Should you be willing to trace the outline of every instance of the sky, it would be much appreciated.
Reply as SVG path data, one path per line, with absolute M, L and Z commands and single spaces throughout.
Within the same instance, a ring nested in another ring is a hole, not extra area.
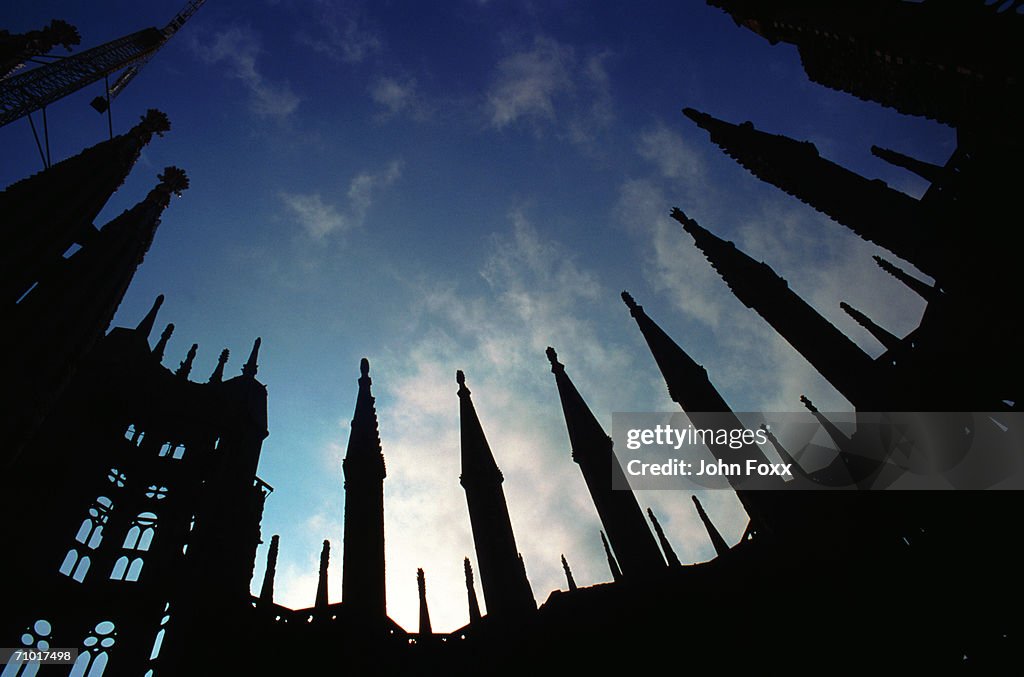
M 187 170 L 192 187 L 171 204 L 113 324 L 134 327 L 159 293 L 167 295 L 157 323 L 177 325 L 163 362 L 173 370 L 194 341 L 200 346 L 192 378 L 205 381 L 223 347 L 232 350 L 226 374 L 237 375 L 256 336 L 263 337 L 258 378 L 269 387 L 269 436 L 264 444 L 258 475 L 276 489 L 266 504 L 252 590 L 259 591 L 270 534 L 281 534 L 275 600 L 296 609 L 313 605 L 321 541 L 332 540 L 330 602 L 341 602 L 344 456 L 362 356 L 369 358 L 386 465 L 385 510 L 388 614 L 413 632 L 417 623 L 416 568 L 425 568 L 433 628 L 450 631 L 468 622 L 462 560 L 475 555 L 460 474 L 456 369 L 462 369 L 500 469 L 513 526 L 538 603 L 566 585 L 559 558 L 564 553 L 580 586 L 611 580 L 598 536 L 599 522 L 571 450 L 545 348 L 550 344 L 609 435 L 613 411 L 678 411 L 619 293 L 627 288 L 663 328 L 698 361 L 735 411 L 798 411 L 804 393 L 823 411 L 847 411 L 851 406 L 754 312 L 739 303 L 669 213 L 674 206 L 778 271 L 799 294 L 873 356 L 883 349 L 838 308 L 844 300 L 900 336 L 917 326 L 924 302 L 875 266 L 870 255 L 885 253 L 737 166 L 679 111 L 685 106 L 817 144 L 822 156 L 918 197 L 926 186 L 916 177 L 869 155 L 873 143 L 942 165 L 956 146 L 953 130 L 812 84 L 804 77 L 795 47 L 769 44 L 702 2 L 590 2 L 283 0 L 209 0 L 113 104 L 114 133 L 124 132 L 151 106 L 168 113 L 173 130 L 148 145 L 132 174 L 96 222 L 100 225 L 144 197 L 162 168 L 173 163 Z M 23 33 L 58 17 L 80 28 L 83 49 L 171 19 L 184 2 L 6 0 L 0 8 L 0 26 Z M 98 83 L 49 107 L 50 149 L 56 162 L 106 138 L 108 122 L 86 105 L 103 87 Z M 683 563 L 706 561 L 715 554 L 686 491 L 638 491 L 640 506 L 653 508 Z M 0 127 L 0 187 L 42 168 L 27 120 Z M 715 490 L 701 499 L 728 541 L 738 540 L 747 519 L 732 493 Z

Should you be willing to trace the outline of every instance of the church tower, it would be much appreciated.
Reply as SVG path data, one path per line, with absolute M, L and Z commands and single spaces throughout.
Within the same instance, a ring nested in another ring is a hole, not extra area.
M 488 617 L 506 619 L 536 610 L 536 603 L 519 556 L 502 487 L 503 478 L 486 439 L 466 385 L 462 370 L 456 372 L 459 388 L 461 431 L 461 457 L 462 471 L 460 482 L 465 489 Z
M 547 353 L 556 381 L 572 449 L 572 458 L 580 467 L 594 503 L 624 576 L 630 577 L 657 574 L 663 571 L 666 565 L 640 508 L 613 453 L 612 441 L 602 428 L 560 363 L 553 348 L 547 347 Z
M 344 545 L 342 591 L 343 602 L 355 615 L 383 622 L 386 614 L 384 540 L 383 486 L 386 470 L 379 436 L 377 419 L 369 374 L 369 361 L 363 357 L 360 364 L 359 389 L 343 468 L 345 485 Z

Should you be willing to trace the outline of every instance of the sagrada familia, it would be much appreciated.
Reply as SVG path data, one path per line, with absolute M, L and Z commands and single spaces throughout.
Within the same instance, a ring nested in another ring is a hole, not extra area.
M 278 537 L 273 535 L 260 593 L 251 594 L 262 512 L 273 489 L 257 475 L 262 443 L 268 432 L 265 385 L 258 380 L 259 338 L 235 377 L 225 349 L 212 375 L 193 378 L 194 347 L 175 369 L 163 365 L 172 323 L 156 333 L 161 297 L 135 327 L 108 328 L 172 197 L 189 187 L 184 171 L 168 166 L 142 201 L 99 228 L 93 222 L 153 137 L 170 129 L 166 116 L 152 109 L 131 129 L 8 187 L 0 195 L 5 242 L 0 269 L 4 325 L 0 355 L 11 395 L 0 414 L 5 432 L 0 493 L 0 647 L 78 647 L 74 665 L 7 664 L 2 675 L 339 674 L 511 674 L 627 670 L 634 674 L 691 667 L 847 672 L 898 667 L 926 671 L 973 667 L 1004 670 L 1020 662 L 1021 593 L 1015 536 L 1020 499 L 1017 491 L 789 491 L 782 480 L 771 490 L 736 490 L 751 521 L 740 542 L 729 546 L 697 503 L 718 556 L 706 563 L 682 564 L 652 514 L 650 525 L 631 491 L 611 488 L 617 467 L 610 440 L 552 349 L 548 353 L 572 448 L 602 523 L 613 582 L 578 588 L 563 557 L 568 586 L 539 603 L 519 555 L 502 487 L 500 462 L 488 445 L 464 375 L 458 372 L 462 475 L 475 547 L 475 566 L 466 558 L 468 622 L 453 633 L 433 633 L 420 570 L 420 627 L 406 630 L 388 617 L 385 593 L 383 490 L 386 474 L 368 361 L 359 364 L 358 394 L 343 466 L 345 497 L 342 602 L 328 603 L 329 542 L 324 542 L 317 594 L 312 608 L 288 609 L 273 600 Z M 919 327 L 900 338 L 848 305 L 842 307 L 885 348 L 873 359 L 789 288 L 779 275 L 676 208 L 672 215 L 737 297 L 795 347 L 860 412 L 941 412 L 956 427 L 962 412 L 1013 412 L 1019 409 L 1022 361 L 1018 335 L 1019 254 L 1007 242 L 1019 204 L 1023 69 L 1016 50 L 1024 41 L 1023 3 L 869 0 L 858 2 L 708 0 L 766 41 L 796 45 L 806 74 L 815 83 L 957 129 L 957 148 L 943 166 L 873 146 L 874 155 L 924 178 L 930 186 L 919 200 L 822 158 L 816 146 L 688 108 L 682 112 L 744 168 L 892 254 L 876 263 L 928 302 Z M 622 297 L 678 405 L 693 419 L 731 412 L 709 375 L 625 291 Z M 813 480 L 841 474 L 859 485 L 883 477 L 890 452 L 866 425 L 848 437 L 806 401 L 835 443 L 835 462 L 812 473 L 794 461 L 794 475 Z M 0 33 L 0 84 L 45 40 Z M 794 456 L 772 435 L 772 452 L 785 460 Z M 1017 457 L 990 459 L 995 469 L 1020 463 Z M 895 259 L 911 264 L 935 282 L 906 271 Z M 478 574 L 487 614 L 476 596 Z

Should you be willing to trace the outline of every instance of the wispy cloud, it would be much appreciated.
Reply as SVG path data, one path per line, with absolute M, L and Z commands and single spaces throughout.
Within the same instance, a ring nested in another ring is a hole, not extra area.
M 549 38 L 538 36 L 528 49 L 511 54 L 497 64 L 495 80 L 486 96 L 493 126 L 500 129 L 522 118 L 552 120 L 555 116 L 554 98 L 572 88 L 570 73 L 575 63 L 575 56 L 571 47 L 564 46 Z
M 382 48 L 382 41 L 378 34 L 367 26 L 365 17 L 357 3 L 341 0 L 317 0 L 310 5 L 312 23 L 310 27 L 300 32 L 297 37 L 298 41 L 318 53 L 340 62 L 352 64 L 361 62 Z
M 486 108 L 489 125 L 499 130 L 518 123 L 528 123 L 537 134 L 547 125 L 556 124 L 561 134 L 576 143 L 590 143 L 597 132 L 609 126 L 614 119 L 608 76 L 604 65 L 608 55 L 604 53 L 581 59 L 574 48 L 539 34 L 530 44 L 507 55 L 499 61 L 486 94 Z
M 247 27 L 233 26 L 214 34 L 209 43 L 203 44 L 197 36 L 192 38 L 192 49 L 205 63 L 224 66 L 229 76 L 242 82 L 249 92 L 251 109 L 258 115 L 282 119 L 291 115 L 299 107 L 300 99 L 286 82 L 270 82 L 257 67 L 257 60 L 262 51 L 260 36 L 255 31 Z
M 333 233 L 342 233 L 362 225 L 377 191 L 392 184 L 401 176 L 402 162 L 395 159 L 379 172 L 362 172 L 351 180 L 346 196 L 346 204 L 343 210 L 324 200 L 320 193 L 295 193 L 282 191 L 279 195 L 289 215 L 297 221 L 311 238 L 320 240 Z
M 654 164 L 663 178 L 693 182 L 702 180 L 705 169 L 700 155 L 689 146 L 678 132 L 672 130 L 662 123 L 658 124 L 641 132 L 637 144 L 637 153 Z
M 559 556 L 565 553 L 581 586 L 609 580 L 597 534 L 599 521 L 578 467 L 572 461 L 555 384 L 544 355 L 545 346 L 554 345 L 598 418 L 610 429 L 610 412 L 638 406 L 664 407 L 665 386 L 636 378 L 637 360 L 647 356 L 610 338 L 604 328 L 610 316 L 628 323 L 628 316 L 613 292 L 563 246 L 538 232 L 523 209 L 514 209 L 507 215 L 507 227 L 490 238 L 491 254 L 479 267 L 481 285 L 471 290 L 425 281 L 407 337 L 373 364 L 384 453 L 393 472 L 386 481 L 386 512 L 389 614 L 407 627 L 415 627 L 416 597 L 411 594 L 416 566 L 426 568 L 430 600 L 465 600 L 461 553 L 476 561 L 464 493 L 458 485 L 460 469 L 458 400 L 454 372 L 464 368 L 474 403 L 505 480 L 504 486 L 514 530 L 539 604 L 555 589 L 566 589 Z M 641 497 L 642 504 L 654 506 L 683 557 L 705 559 L 711 556 L 710 544 L 685 496 L 672 492 L 652 492 Z M 745 521 L 734 497 L 723 495 L 710 508 L 729 537 L 737 536 Z M 435 628 L 455 628 L 467 621 L 465 605 L 435 604 L 432 609 Z
M 382 108 L 381 118 L 386 119 L 401 115 L 408 115 L 416 119 L 423 119 L 429 114 L 419 94 L 416 80 L 412 78 L 381 77 L 374 80 L 370 87 L 370 93 L 373 101 Z

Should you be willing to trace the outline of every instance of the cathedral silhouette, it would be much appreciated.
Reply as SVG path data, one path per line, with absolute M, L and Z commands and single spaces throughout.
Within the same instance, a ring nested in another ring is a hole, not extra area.
M 190 183 L 183 170 L 168 166 L 142 201 L 99 228 L 92 224 L 154 136 L 170 130 L 168 117 L 151 109 L 133 128 L 8 187 L 0 195 L 6 245 L 2 251 L 3 369 L 11 393 L 3 410 L 0 601 L 0 647 L 77 647 L 74 665 L 40 665 L 38 674 L 139 675 L 347 673 L 356 674 L 511 674 L 627 670 L 634 674 L 692 667 L 847 672 L 896 667 L 943 671 L 965 666 L 1004 670 L 1020 661 L 1021 596 L 1014 534 L 1021 502 L 1018 491 L 980 491 L 975 483 L 955 491 L 793 491 L 780 480 L 766 490 L 735 486 L 750 523 L 740 542 L 729 546 L 694 495 L 693 502 L 718 555 L 709 562 L 683 565 L 651 511 L 645 516 L 632 492 L 612 487 L 622 474 L 609 438 L 551 347 L 547 351 L 572 449 L 598 513 L 612 582 L 579 588 L 563 555 L 567 587 L 540 598 L 528 579 L 505 500 L 500 457 L 492 453 L 461 370 L 454 381 L 461 421 L 461 474 L 475 549 L 475 564 L 465 559 L 467 624 L 450 633 L 432 631 L 424 570 L 418 570 L 419 628 L 404 629 L 387 616 L 383 487 L 387 474 L 367 359 L 352 371 L 358 393 L 343 465 L 345 497 L 342 602 L 328 603 L 329 542 L 324 540 L 315 602 L 309 609 L 287 609 L 273 599 L 279 535 L 272 535 L 260 593 L 251 594 L 263 506 L 274 490 L 257 475 L 267 423 L 267 387 L 258 380 L 260 338 L 238 371 L 224 349 L 212 375 L 192 374 L 195 345 L 175 369 L 162 364 L 174 324 L 157 331 L 161 296 L 135 327 L 109 327 L 171 199 Z M 822 158 L 816 146 L 686 107 L 682 112 L 744 168 L 934 279 L 930 284 L 885 258 L 875 262 L 928 302 L 919 327 L 900 338 L 845 303 L 842 307 L 886 349 L 873 359 L 790 289 L 782 277 L 676 207 L 670 212 L 734 293 L 798 350 L 860 412 L 932 412 L 951 431 L 996 423 L 970 412 L 1017 412 L 1021 380 L 1018 253 L 1007 242 L 1018 206 L 1022 68 L 1014 47 L 1021 45 L 1024 1 L 818 3 L 799 0 L 708 0 L 767 41 L 795 44 L 810 80 L 909 115 L 928 117 L 957 129 L 957 148 L 942 167 L 875 146 L 873 154 L 926 180 L 930 186 L 919 200 Z M 742 428 L 706 370 L 672 339 L 628 292 L 621 295 L 663 376 L 670 395 L 697 425 L 706 416 Z M 860 487 L 886 485 L 891 451 L 866 415 L 848 437 L 804 397 L 805 405 L 835 443 L 834 462 L 810 472 L 770 433 L 771 452 L 793 465 L 795 477 L 824 484 L 838 474 Z M 0 35 L 0 72 L 8 73 L 37 50 L 41 37 Z M 992 487 L 1021 454 L 981 449 Z M 35 666 L 11 662 L 2 675 L 34 675 Z M 722 459 L 728 450 L 712 443 L 710 453 Z M 77 32 L 61 23 L 62 40 Z

